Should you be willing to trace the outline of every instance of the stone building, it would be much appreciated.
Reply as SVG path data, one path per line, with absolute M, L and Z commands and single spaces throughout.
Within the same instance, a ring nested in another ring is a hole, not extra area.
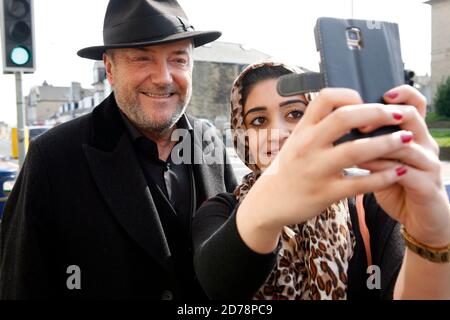
M 111 87 L 106 77 L 106 73 L 105 66 L 103 61 L 97 61 L 94 63 L 93 74 L 93 79 L 94 95 L 93 93 L 94 101 L 95 106 L 101 103 L 111 92 Z
M 40 86 L 31 87 L 29 95 L 25 99 L 27 121 L 28 125 L 43 125 L 60 109 L 61 104 L 72 102 L 77 107 L 78 102 L 88 97 L 92 96 L 93 92 L 89 89 L 85 89 L 81 87 L 80 83 L 73 81 L 70 87 L 60 87 L 49 85 L 46 81 Z
M 450 0 L 430 0 L 425 2 L 431 5 L 432 9 L 432 29 L 431 74 L 431 96 L 434 97 L 438 85 L 450 75 Z
M 217 41 L 198 48 L 194 50 L 193 92 L 187 113 L 199 118 L 207 119 L 220 128 L 220 122 L 228 121 L 229 115 L 229 97 L 232 84 L 234 80 L 244 67 L 255 62 L 269 57 L 268 55 L 253 49 L 250 49 L 240 44 L 223 42 Z

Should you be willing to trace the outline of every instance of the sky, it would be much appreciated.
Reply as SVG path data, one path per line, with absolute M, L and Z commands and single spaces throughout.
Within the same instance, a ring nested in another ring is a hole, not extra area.
M 430 74 L 431 52 L 431 7 L 421 0 L 277 0 L 179 0 L 195 30 L 220 30 L 223 34 L 219 41 L 240 43 L 280 59 L 314 70 L 318 70 L 319 55 L 316 51 L 313 31 L 316 19 L 321 16 L 341 18 L 348 18 L 389 21 L 399 24 L 403 59 L 407 69 L 413 69 L 418 75 Z M 103 20 L 108 0 L 35 0 L 36 70 L 34 74 L 23 75 L 23 94 L 28 95 L 31 87 L 40 85 L 45 81 L 51 85 L 69 87 L 72 81 L 81 83 L 83 87 L 91 87 L 94 61 L 77 57 L 76 52 L 83 47 L 103 44 L 102 32 Z M 16 104 L 14 75 L 0 75 L 0 120 L 12 125 L 16 124 Z

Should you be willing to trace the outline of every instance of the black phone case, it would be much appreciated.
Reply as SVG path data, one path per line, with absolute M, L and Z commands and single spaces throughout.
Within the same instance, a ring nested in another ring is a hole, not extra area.
M 384 103 L 383 96 L 385 92 L 404 83 L 404 68 L 401 53 L 398 24 L 388 22 L 329 18 L 318 18 L 315 28 L 316 46 L 321 55 L 320 68 L 323 78 L 324 87 L 333 87 L 350 88 L 358 91 L 365 103 Z M 384 134 L 400 130 L 397 126 L 382 127 L 369 134 L 362 134 L 357 130 L 352 130 L 351 134 L 339 139 L 338 143 L 359 138 Z M 348 45 L 346 31 L 351 28 L 359 28 L 361 36 L 362 49 L 351 49 Z

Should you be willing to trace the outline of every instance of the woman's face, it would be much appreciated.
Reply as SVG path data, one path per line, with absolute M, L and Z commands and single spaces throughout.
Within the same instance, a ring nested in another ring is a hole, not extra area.
M 276 91 L 277 79 L 268 79 L 256 83 L 250 91 L 244 106 L 244 123 L 246 127 L 249 143 L 249 149 L 252 159 L 261 170 L 265 170 L 270 164 L 276 156 L 298 122 L 305 112 L 307 103 L 305 97 L 302 95 L 287 97 L 281 97 Z

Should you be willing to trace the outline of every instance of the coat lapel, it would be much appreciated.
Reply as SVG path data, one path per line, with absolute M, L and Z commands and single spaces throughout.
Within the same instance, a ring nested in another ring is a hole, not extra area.
M 225 154 L 216 154 L 213 152 L 222 152 L 225 150 L 217 146 L 208 134 L 205 134 L 200 121 L 190 118 L 189 120 L 194 123 L 193 146 L 193 168 L 195 180 L 197 188 L 197 204 L 198 206 L 209 197 L 216 195 L 225 191 L 223 182 L 224 180 L 224 171 L 222 162 L 225 161 Z
M 128 136 L 126 132 L 113 96 L 112 95 L 93 111 L 93 128 L 91 145 L 84 145 L 83 149 L 93 177 L 100 191 L 116 219 L 136 242 L 150 255 L 162 265 L 165 266 L 171 253 L 151 194 Z

